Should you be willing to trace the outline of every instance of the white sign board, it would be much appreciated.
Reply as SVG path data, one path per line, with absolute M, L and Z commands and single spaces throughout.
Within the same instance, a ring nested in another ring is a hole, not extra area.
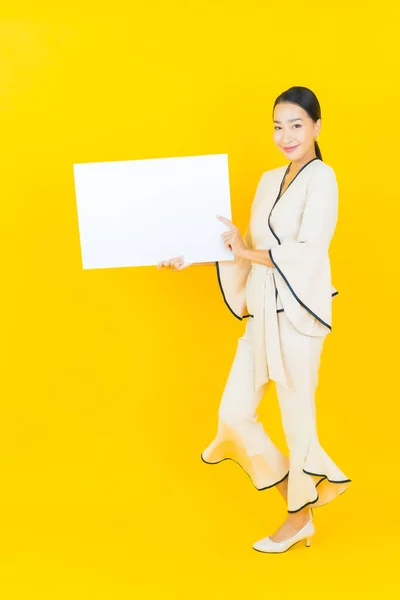
M 228 158 L 226 154 L 75 164 L 74 175 L 83 268 L 88 269 L 154 265 L 169 258 L 184 255 L 185 262 L 210 262 L 218 260 L 234 260 L 234 255 L 224 245 L 221 234 L 228 227 L 216 217 L 220 215 L 232 220 L 231 214 Z

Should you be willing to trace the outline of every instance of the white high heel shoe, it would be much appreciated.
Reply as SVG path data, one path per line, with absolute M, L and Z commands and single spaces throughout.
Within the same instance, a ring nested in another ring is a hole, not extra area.
M 306 540 L 306 547 L 310 546 L 312 537 L 315 533 L 315 528 L 312 515 L 309 520 L 297 533 L 283 541 L 277 542 L 270 539 L 270 537 L 266 537 L 254 543 L 253 548 L 258 551 L 269 553 L 277 553 L 284 552 L 295 544 L 304 539 Z

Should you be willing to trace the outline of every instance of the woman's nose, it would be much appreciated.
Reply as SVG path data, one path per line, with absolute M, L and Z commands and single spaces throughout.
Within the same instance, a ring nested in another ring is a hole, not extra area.
M 283 136 L 283 145 L 285 146 L 289 146 L 293 143 L 293 139 L 289 136 Z

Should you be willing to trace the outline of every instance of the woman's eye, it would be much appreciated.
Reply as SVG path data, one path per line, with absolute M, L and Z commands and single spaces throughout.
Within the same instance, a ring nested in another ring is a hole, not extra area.
M 293 127 L 301 127 L 301 124 L 294 124 Z M 274 129 L 277 130 L 282 129 L 278 126 L 275 126 Z

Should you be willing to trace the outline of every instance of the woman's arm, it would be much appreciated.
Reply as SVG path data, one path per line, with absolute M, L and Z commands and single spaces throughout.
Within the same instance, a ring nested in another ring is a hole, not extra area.
M 299 232 L 296 240 L 288 240 L 268 251 L 275 268 L 279 265 L 292 265 L 295 270 L 297 264 L 305 265 L 318 262 L 322 255 L 327 252 L 335 229 L 338 217 L 338 186 L 334 170 L 330 168 L 319 173 L 314 177 L 309 186 L 305 209 L 303 214 Z
M 241 253 L 241 257 L 246 259 L 252 262 L 263 264 L 269 267 L 275 267 L 270 258 L 269 250 L 246 249 Z
M 280 261 L 298 263 L 304 258 L 306 262 L 318 260 L 321 251 L 327 249 L 334 232 L 338 215 L 338 187 L 334 171 L 330 170 L 317 175 L 310 185 L 307 202 L 297 240 L 286 241 L 269 250 L 257 250 L 250 248 L 244 249 L 239 253 L 242 258 L 274 268 Z

